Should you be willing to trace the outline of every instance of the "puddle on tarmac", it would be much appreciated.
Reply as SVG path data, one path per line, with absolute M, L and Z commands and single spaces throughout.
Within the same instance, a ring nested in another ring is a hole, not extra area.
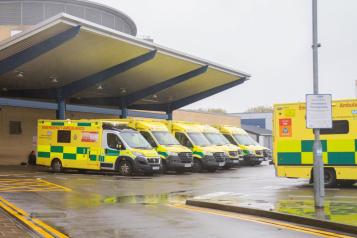
M 274 210 L 280 212 L 301 216 L 322 219 L 340 223 L 344 223 L 357 226 L 357 203 L 353 202 L 334 201 L 326 200 L 324 209 L 321 211 L 316 211 L 314 205 L 314 200 L 281 200 L 278 201 Z
M 114 196 L 106 197 L 102 200 L 104 204 L 139 204 L 146 205 L 159 204 L 180 203 L 184 203 L 187 199 L 192 197 L 192 196 L 184 194 L 178 194 L 184 191 L 176 191 L 176 192 L 145 195 L 136 195 Z
M 86 194 L 86 196 L 75 194 L 67 194 L 67 198 L 65 200 L 63 205 L 69 208 L 77 208 L 77 209 L 86 207 L 89 208 L 99 207 L 100 206 L 114 204 L 132 204 L 151 205 L 160 204 L 181 203 L 185 203 L 187 199 L 192 198 L 190 191 L 182 190 L 172 192 L 153 194 L 132 195 L 110 196 L 105 196 L 97 194 Z

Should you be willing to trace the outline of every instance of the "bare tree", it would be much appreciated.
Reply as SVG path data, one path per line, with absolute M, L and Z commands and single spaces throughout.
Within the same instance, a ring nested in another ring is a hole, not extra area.
M 247 110 L 246 112 L 254 112 L 258 113 L 267 112 L 273 112 L 273 107 L 271 106 L 255 106 L 257 107 L 252 107 Z

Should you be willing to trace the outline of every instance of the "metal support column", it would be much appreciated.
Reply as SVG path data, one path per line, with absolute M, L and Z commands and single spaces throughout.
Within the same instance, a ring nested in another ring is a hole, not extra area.
M 324 208 L 324 198 L 325 194 L 324 181 L 324 168 L 322 156 L 322 147 L 320 139 L 320 129 L 314 129 L 314 134 L 315 138 L 313 147 L 314 165 L 313 173 L 314 183 L 314 188 L 315 208 Z M 312 14 L 313 36 L 313 43 L 312 47 L 313 51 L 313 90 L 314 94 L 319 94 L 318 77 L 318 49 L 321 45 L 318 42 L 318 32 L 317 27 L 318 29 L 317 8 L 317 0 L 312 0 Z
M 126 119 L 128 116 L 128 109 L 126 107 L 122 107 L 124 108 L 121 108 L 121 114 L 120 118 L 122 119 Z
M 167 116 L 167 120 L 168 120 L 172 121 L 173 119 L 173 112 L 172 111 L 168 111 L 166 112 Z
M 65 120 L 65 114 L 66 108 L 66 104 L 64 99 L 58 99 L 57 104 L 56 119 L 63 120 Z

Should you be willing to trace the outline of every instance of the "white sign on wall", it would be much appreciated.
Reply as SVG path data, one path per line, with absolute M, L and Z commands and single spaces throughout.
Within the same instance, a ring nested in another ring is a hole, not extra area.
M 332 95 L 330 94 L 307 94 L 306 97 L 306 127 L 312 129 L 317 129 L 332 128 Z

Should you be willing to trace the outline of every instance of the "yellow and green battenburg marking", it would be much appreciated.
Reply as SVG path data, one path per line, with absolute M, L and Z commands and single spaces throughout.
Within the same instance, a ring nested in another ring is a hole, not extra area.
M 72 160 L 76 160 L 78 155 L 87 155 L 89 150 L 89 147 L 77 147 L 61 146 L 57 146 L 39 145 L 38 157 L 43 158 L 55 158 L 57 157 L 63 159 Z M 91 154 L 90 153 L 89 157 L 91 161 L 96 161 L 98 156 Z
M 321 140 L 322 147 L 323 153 L 323 158 L 325 165 L 348 166 L 357 166 L 357 139 L 347 140 Z M 278 142 L 277 147 L 279 152 L 277 154 L 278 161 L 278 165 L 313 165 L 313 140 L 282 140 Z
M 41 158 L 58 158 L 66 160 L 77 160 L 79 155 L 87 155 L 89 151 L 90 147 L 80 147 L 60 146 L 39 145 L 38 148 L 38 157 Z M 89 122 L 75 122 L 77 123 L 73 123 L 69 126 L 87 127 L 91 127 L 93 123 Z M 104 156 L 98 156 L 94 154 L 89 154 L 89 157 L 90 161 L 100 161 L 104 161 Z M 51 127 L 52 126 L 64 126 L 67 124 L 63 121 L 59 121 L 55 122 L 50 122 Z M 111 153 L 107 155 L 113 155 L 114 151 L 112 152 L 108 152 Z

